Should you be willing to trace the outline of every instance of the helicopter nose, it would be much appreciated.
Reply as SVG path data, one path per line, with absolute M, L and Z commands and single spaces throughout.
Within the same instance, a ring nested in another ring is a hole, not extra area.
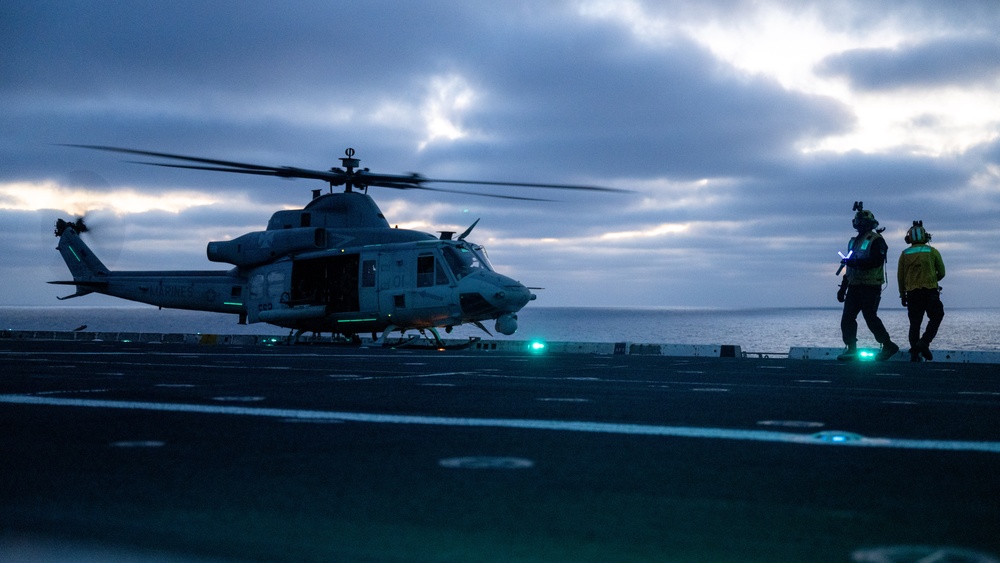
M 493 300 L 497 307 L 505 311 L 514 312 L 518 311 L 522 308 L 529 302 L 537 298 L 528 288 L 516 281 L 510 280 L 507 283 L 503 284 L 497 292 L 493 295 Z
M 460 305 L 464 315 L 468 318 L 474 320 L 496 319 L 500 316 L 516 313 L 535 297 L 527 287 L 512 279 L 494 272 L 481 272 L 476 275 L 463 278 L 460 283 Z

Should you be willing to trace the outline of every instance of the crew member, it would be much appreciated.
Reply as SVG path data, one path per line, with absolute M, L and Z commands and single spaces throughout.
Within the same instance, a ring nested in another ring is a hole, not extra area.
M 848 246 L 848 256 L 841 261 L 847 268 L 837 297 L 844 305 L 841 322 L 842 337 L 847 349 L 837 359 L 845 361 L 857 359 L 857 316 L 861 312 L 868 327 L 882 348 L 875 359 L 884 362 L 898 352 L 899 348 L 891 339 L 883 323 L 877 315 L 882 286 L 886 278 L 884 267 L 889 247 L 880 233 L 885 229 L 877 229 L 878 223 L 871 211 L 863 209 L 863 202 L 855 202 L 854 209 L 856 213 L 852 223 L 858 234 L 850 239 Z
M 944 309 L 940 297 L 941 287 L 937 284 L 945 275 L 945 267 L 939 251 L 929 245 L 932 235 L 925 230 L 921 221 L 915 221 L 903 239 L 911 246 L 901 253 L 898 263 L 897 276 L 901 302 L 908 312 L 910 353 L 911 361 L 918 362 L 922 357 L 927 360 L 932 360 L 933 356 L 929 349 L 929 345 L 936 335 L 944 315 Z M 920 332 L 924 314 L 928 315 L 928 323 L 922 337 Z

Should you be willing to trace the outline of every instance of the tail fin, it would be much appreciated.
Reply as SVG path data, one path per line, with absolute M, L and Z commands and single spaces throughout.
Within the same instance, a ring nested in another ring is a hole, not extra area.
M 73 277 L 73 281 L 49 282 L 51 283 L 77 286 L 77 293 L 60 299 L 65 299 L 85 295 L 101 289 L 107 286 L 107 277 L 110 272 L 106 266 L 98 259 L 80 237 L 73 225 L 60 220 L 57 224 L 56 234 L 60 237 L 57 249 L 62 256 Z

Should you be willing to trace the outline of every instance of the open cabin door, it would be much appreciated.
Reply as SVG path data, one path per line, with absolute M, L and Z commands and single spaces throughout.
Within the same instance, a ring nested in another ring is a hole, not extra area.
M 360 311 L 359 296 L 359 276 L 360 254 L 344 254 L 334 256 L 295 261 L 292 267 L 290 305 L 294 307 L 322 305 L 326 307 L 328 314 Z

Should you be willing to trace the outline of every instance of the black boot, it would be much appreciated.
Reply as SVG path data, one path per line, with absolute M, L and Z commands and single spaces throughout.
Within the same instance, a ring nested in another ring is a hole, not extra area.
M 885 361 L 889 359 L 899 351 L 899 346 L 892 342 L 893 341 L 889 341 L 883 345 L 881 350 L 876 356 L 876 361 Z
M 933 360 L 933 355 L 929 349 L 929 344 L 921 340 L 919 340 L 915 349 L 925 360 L 929 361 Z
M 857 359 L 857 353 L 856 344 L 854 345 L 848 345 L 844 352 L 840 354 L 837 358 L 840 361 L 853 361 Z

